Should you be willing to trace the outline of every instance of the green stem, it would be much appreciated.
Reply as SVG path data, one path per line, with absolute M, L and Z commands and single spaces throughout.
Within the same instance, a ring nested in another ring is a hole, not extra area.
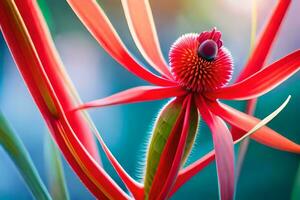
M 35 198 L 41 200 L 51 200 L 51 198 L 37 171 L 24 145 L 18 136 L 14 132 L 0 111 L 0 143 L 11 158 L 15 164 L 30 190 Z
M 49 180 L 50 192 L 54 200 L 69 200 L 69 195 L 65 180 L 63 168 L 60 153 L 55 144 L 50 137 L 49 134 L 45 134 L 45 157 L 47 165 L 47 171 Z

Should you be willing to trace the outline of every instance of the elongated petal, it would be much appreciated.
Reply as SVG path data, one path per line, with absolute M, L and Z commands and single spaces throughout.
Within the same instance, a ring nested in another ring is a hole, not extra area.
M 111 152 L 107 146 L 104 141 L 94 124 L 91 119 L 87 116 L 90 123 L 91 128 L 93 131 L 101 146 L 112 165 L 114 167 L 120 178 L 128 189 L 135 199 L 139 200 L 143 200 L 144 196 L 144 192 L 143 185 L 135 181 L 125 170 L 117 160 Z
M 236 80 L 237 83 L 244 79 L 256 72 L 262 68 L 267 58 L 269 53 L 270 53 L 271 47 L 275 39 L 284 18 L 286 14 L 291 1 L 287 0 L 288 1 L 278 1 L 277 5 L 273 12 L 271 17 L 268 21 L 268 23 L 264 29 L 255 47 L 253 52 L 250 57 L 246 65 Z M 242 141 L 240 146 L 238 155 L 237 164 L 237 179 L 238 179 L 242 166 L 244 158 L 246 154 L 248 147 L 249 143 L 249 139 Z M 257 21 L 257 14 L 256 1 L 253 1 L 252 17 L 251 46 L 254 42 L 255 38 Z M 253 115 L 257 99 L 249 99 L 246 104 L 246 114 Z M 239 129 L 235 127 L 231 127 L 231 134 L 242 134 L 243 130 Z
M 148 70 L 143 67 L 131 56 L 107 17 L 101 8 L 96 1 L 92 0 L 86 0 L 83 4 L 81 0 L 68 0 L 69 4 L 82 22 L 102 47 L 117 61 L 128 70 L 132 73 L 141 78 L 153 84 L 163 86 L 167 86 L 174 85 L 174 82 L 168 80 L 157 76 Z
M 208 97 L 213 98 L 243 100 L 254 98 L 262 95 L 268 92 L 283 82 L 298 71 L 299 71 L 300 67 L 300 50 L 298 50 L 281 59 L 267 67 L 259 71 L 248 78 L 240 82 L 227 87 L 222 88 L 215 91 L 207 94 Z
M 71 127 L 68 120 L 65 116 L 64 112 L 48 78 L 36 53 L 36 51 L 30 37 L 14 2 L 10 0 L 0 1 L 0 19 L 1 29 L 5 39 L 25 81 L 55 140 L 69 163 L 86 186 L 98 199 L 109 199 L 113 198 L 120 199 L 129 199 L 128 195 L 119 187 L 99 165 L 83 145 L 78 138 Z
M 174 193 L 187 181 L 209 164 L 215 159 L 215 151 L 213 150 L 195 162 L 188 166 L 182 170 L 180 172 L 173 188 L 170 194 L 171 195 Z M 281 112 L 287 104 L 290 98 L 289 96 L 286 101 L 274 111 L 265 118 L 264 119 L 260 121 L 247 132 L 243 132 L 243 134 L 233 137 L 234 141 L 235 144 L 252 135 L 261 128 L 269 122 Z M 214 109 L 212 106 L 212 111 L 214 111 Z
M 261 143 L 270 147 L 284 151 L 292 152 L 296 153 L 300 153 L 300 145 L 296 144 L 268 127 L 264 126 L 251 135 L 251 138 Z M 232 125 L 237 127 L 246 131 L 250 130 L 253 126 L 257 124 L 260 120 L 254 117 L 241 112 L 231 107 L 221 103 L 214 103 L 210 105 L 212 110 Z M 232 135 L 236 139 L 242 137 L 239 135 Z
M 141 86 L 133 88 L 132 88 L 115 94 L 102 99 L 97 100 L 90 102 L 84 104 L 78 108 L 76 109 L 85 109 L 90 108 L 108 106 L 110 105 L 123 104 L 140 102 L 149 101 L 163 99 L 177 96 L 181 96 L 187 93 L 187 92 L 180 87 L 166 87 L 146 86 Z
M 171 196 L 183 185 L 194 176 L 203 169 L 211 163 L 215 158 L 215 151 L 213 150 L 208 153 L 193 163 L 186 167 L 180 171 L 175 183 L 170 193 L 170 197 Z
M 46 25 L 46 23 L 40 11 L 36 1 L 28 0 L 15 0 L 16 5 L 25 24 L 32 41 L 42 65 L 43 65 L 43 69 L 47 75 L 47 77 L 53 88 L 64 110 L 68 111 L 73 108 L 80 100 L 77 94 L 71 81 L 66 72 L 55 47 L 49 31 Z M 85 122 L 83 117 L 81 113 L 77 113 L 69 117 L 70 122 L 78 137 L 94 158 L 100 162 L 100 158 L 99 156 L 97 147 L 92 134 L 88 127 L 87 122 Z M 29 65 L 24 67 L 29 71 Z M 38 76 L 38 74 L 35 75 L 41 79 L 42 79 L 42 76 Z M 41 91 L 45 93 L 47 91 Z
M 150 6 L 148 0 L 122 0 L 122 3 L 126 18 L 132 37 L 135 41 L 136 45 L 143 56 L 149 63 L 152 67 L 162 74 L 162 75 L 171 79 L 172 76 L 164 59 L 161 51 L 157 35 L 153 18 Z
M 124 199 L 124 200 L 129 198 L 127 194 L 117 185 L 105 171 L 90 155 L 78 139 L 68 123 L 64 115 L 63 114 L 61 120 L 51 121 L 49 122 L 56 132 L 60 132 L 61 139 L 64 143 L 63 148 L 67 147 L 78 166 L 81 171 L 79 174 L 80 176 L 85 175 L 89 180 L 94 185 L 102 192 L 98 192 L 94 193 L 97 198 L 101 199 L 105 196 L 105 199 Z M 96 192 L 93 189 L 92 192 Z
M 222 200 L 232 200 L 234 197 L 234 188 L 235 184 L 234 169 L 234 145 L 232 137 L 230 132 L 228 128 L 222 119 L 215 115 L 211 112 L 206 104 L 203 99 L 199 99 L 198 104 L 197 105 L 203 119 L 208 125 L 212 133 L 214 145 L 216 162 L 218 178 L 220 198 Z
M 268 20 L 267 24 L 261 34 L 248 61 L 242 72 L 240 74 L 236 82 L 239 82 L 243 80 L 261 69 L 271 49 L 271 47 L 279 31 L 280 25 L 281 25 L 285 15 L 286 15 L 288 8 L 291 2 L 291 0 L 279 0 L 271 16 Z
M 31 192 L 36 199 L 41 199 L 50 200 L 51 198 L 34 165 L 32 161 L 28 152 L 23 143 L 17 135 L 12 129 L 0 111 L 0 144 L 11 158 L 15 164 Z

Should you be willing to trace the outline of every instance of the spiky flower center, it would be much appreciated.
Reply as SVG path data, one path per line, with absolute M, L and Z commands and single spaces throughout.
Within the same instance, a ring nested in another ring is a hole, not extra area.
M 221 33 L 214 28 L 212 31 L 199 34 L 192 33 L 183 35 L 178 39 L 175 42 L 172 46 L 169 53 L 169 59 L 172 73 L 176 81 L 185 88 L 194 92 L 209 91 L 222 87 L 228 83 L 232 76 L 233 64 L 232 58 L 228 50 L 222 46 Z

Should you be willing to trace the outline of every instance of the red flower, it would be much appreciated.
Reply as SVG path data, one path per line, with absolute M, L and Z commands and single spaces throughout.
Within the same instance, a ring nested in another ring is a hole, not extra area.
M 223 120 L 236 127 L 247 132 L 253 129 L 261 121 L 254 117 L 247 115 L 219 102 L 218 99 L 245 100 L 261 96 L 274 88 L 299 70 L 300 62 L 300 51 L 294 52 L 261 70 L 277 32 L 289 5 L 289 0 L 281 0 L 277 6 L 237 83 L 229 86 L 225 86 L 231 77 L 232 69 L 232 61 L 229 53 L 223 46 L 221 39 L 221 33 L 216 30 L 199 34 L 185 35 L 174 44 L 170 52 L 170 68 L 164 60 L 159 45 L 150 8 L 148 1 L 130 0 L 122 0 L 123 7 L 130 30 L 134 40 L 141 53 L 149 63 L 162 76 L 157 76 L 139 64 L 130 54 L 99 5 L 94 1 L 68 0 L 70 5 L 91 33 L 106 51 L 124 67 L 137 76 L 156 86 L 142 86 L 130 89 L 99 100 L 81 105 L 79 109 L 145 101 L 176 97 L 170 104 L 179 107 L 178 116 L 163 149 L 160 153 L 160 161 L 155 170 L 149 190 L 131 178 L 112 155 L 99 134 L 96 134 L 106 154 L 134 198 L 139 199 L 165 199 L 173 194 L 182 185 L 194 175 L 216 158 L 221 200 L 233 199 L 234 193 L 234 162 L 233 145 L 246 135 L 239 132 L 231 134 Z M 61 71 L 62 66 L 42 17 L 35 2 L 28 0 L 2 0 L 0 4 L 0 20 L 1 30 L 24 79 L 48 126 L 57 144 L 72 167 L 91 192 L 99 199 L 127 199 L 132 198 L 117 185 L 97 162 L 97 155 L 94 150 L 94 145 L 91 138 L 85 139 L 85 133 L 91 133 L 87 128 L 87 123 L 79 112 L 69 112 L 74 106 L 73 95 L 70 95 L 69 87 L 63 85 L 69 82 Z M 187 141 L 194 119 L 198 119 L 198 112 L 193 109 L 197 107 L 203 119 L 210 127 L 214 142 L 214 150 L 188 167 L 181 169 Z M 251 135 L 253 139 L 271 147 L 286 151 L 300 153 L 300 146 L 287 139 L 269 128 L 264 126 Z
M 259 120 L 218 102 L 218 99 L 241 100 L 252 99 L 267 93 L 299 70 L 300 62 L 300 51 L 296 51 L 274 63 L 262 70 L 258 71 L 262 66 L 277 33 L 290 1 L 280 1 L 266 27 L 246 67 L 242 73 L 238 83 L 229 86 L 225 86 L 231 78 L 233 62 L 230 53 L 223 45 L 220 32 L 215 29 L 209 32 L 203 32 L 199 34 L 187 34 L 182 36 L 172 45 L 169 55 L 170 67 L 166 64 L 161 53 L 148 1 L 123 0 L 122 2 L 128 24 L 135 43 L 143 56 L 156 71 L 160 73 L 162 77 L 158 77 L 136 63 L 132 58 L 102 10 L 96 3 L 90 2 L 83 5 L 77 0 L 68 0 L 71 6 L 83 23 L 104 49 L 123 66 L 139 77 L 158 86 L 143 86 L 132 88 L 102 99 L 83 104 L 77 109 L 85 109 L 89 108 L 162 99 L 172 97 L 185 97 L 182 108 L 185 112 L 180 139 L 176 147 L 177 151 L 173 156 L 172 166 L 157 168 L 156 175 L 159 179 L 161 184 L 154 185 L 155 177 L 147 197 L 154 199 L 164 199 L 205 165 L 212 161 L 215 154 L 211 153 L 180 172 L 181 161 L 189 127 L 188 119 L 191 111 L 192 103 L 196 105 L 202 117 L 212 131 L 219 181 L 221 199 L 233 199 L 234 193 L 234 156 L 233 143 L 244 135 L 231 135 L 223 119 L 233 126 L 248 132 Z M 300 147 L 267 127 L 263 127 L 250 137 L 268 146 L 282 150 L 300 153 Z M 165 151 L 171 152 L 172 148 L 167 151 L 168 140 L 165 149 L 160 158 L 160 162 L 168 158 L 164 156 Z M 164 180 L 160 173 L 160 169 L 169 175 Z

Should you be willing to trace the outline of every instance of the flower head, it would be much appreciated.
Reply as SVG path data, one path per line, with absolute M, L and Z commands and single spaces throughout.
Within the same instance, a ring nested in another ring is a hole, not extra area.
M 211 32 L 203 32 L 199 34 L 185 34 L 175 41 L 171 48 L 169 53 L 170 67 L 175 80 L 185 88 L 194 92 L 209 91 L 219 88 L 227 84 L 231 78 L 233 70 L 233 63 L 231 55 L 227 49 L 222 45 L 223 43 L 221 39 L 221 33 L 214 28 Z

